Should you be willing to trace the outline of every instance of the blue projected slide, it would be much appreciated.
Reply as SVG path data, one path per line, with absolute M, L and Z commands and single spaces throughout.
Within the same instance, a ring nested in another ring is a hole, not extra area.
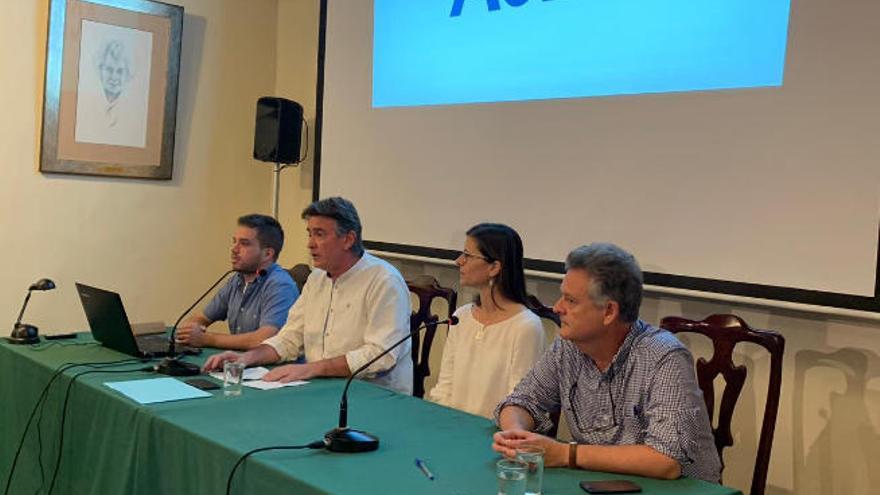
M 790 0 L 374 0 L 373 77 L 373 107 L 487 102 L 776 86 L 782 85 L 790 5 Z

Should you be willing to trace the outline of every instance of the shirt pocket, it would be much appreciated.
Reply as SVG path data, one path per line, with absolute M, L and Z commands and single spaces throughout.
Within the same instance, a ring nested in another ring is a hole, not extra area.
M 623 417 L 623 424 L 622 439 L 629 443 L 637 444 L 638 443 L 643 443 L 647 435 L 648 428 L 648 424 L 643 405 L 638 404 L 628 404 L 624 406 Z

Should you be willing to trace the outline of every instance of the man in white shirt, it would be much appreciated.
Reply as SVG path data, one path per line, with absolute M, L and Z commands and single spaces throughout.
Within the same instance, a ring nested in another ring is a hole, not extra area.
M 295 359 L 304 353 L 307 362 L 276 367 L 265 376 L 265 380 L 286 382 L 317 377 L 346 377 L 409 333 L 410 304 L 408 288 L 400 273 L 388 263 L 365 252 L 362 244 L 360 219 L 352 203 L 344 198 L 334 197 L 313 202 L 301 215 L 307 221 L 308 247 L 315 267 L 303 288 L 302 294 L 291 309 L 286 324 L 277 335 L 264 341 L 261 345 L 245 353 L 225 352 L 211 357 L 205 362 L 204 371 L 220 368 L 225 361 L 238 360 L 249 366 Z M 411 393 L 413 376 L 410 344 L 406 341 L 365 370 L 359 377 L 403 393 Z

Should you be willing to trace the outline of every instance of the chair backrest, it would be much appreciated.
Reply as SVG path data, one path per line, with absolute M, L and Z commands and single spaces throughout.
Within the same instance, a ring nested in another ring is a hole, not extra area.
M 785 340 L 776 331 L 752 329 L 738 316 L 726 314 L 715 314 L 701 321 L 695 321 L 673 316 L 662 318 L 660 327 L 675 333 L 690 332 L 705 335 L 712 341 L 714 351 L 710 362 L 701 357 L 696 363 L 697 380 L 702 391 L 711 423 L 715 424 L 715 399 L 714 380 L 720 374 L 725 380 L 717 425 L 712 427 L 717 451 L 723 462 L 722 452 L 725 447 L 732 446 L 731 420 L 735 406 L 743 387 L 747 372 L 745 366 L 735 366 L 732 360 L 733 348 L 740 342 L 751 342 L 764 347 L 771 355 L 770 377 L 750 494 L 757 495 L 764 493 L 779 403 L 782 374 L 782 362 Z
M 303 287 L 311 272 L 311 268 L 309 265 L 300 263 L 300 264 L 295 265 L 287 270 L 295 282 L 300 293 L 302 293 Z
M 535 295 L 529 295 L 528 300 L 534 311 L 540 318 L 552 321 L 557 327 L 561 326 L 560 316 L 554 312 L 552 308 L 545 306 Z
M 412 353 L 414 377 L 413 386 L 413 395 L 420 398 L 424 396 L 424 382 L 426 377 L 430 376 L 429 358 L 431 348 L 437 328 L 437 322 L 441 320 L 438 315 L 432 313 L 431 308 L 432 303 L 435 298 L 440 298 L 446 301 L 448 309 L 446 319 L 454 313 L 457 303 L 457 294 L 454 289 L 441 287 L 438 282 L 433 276 L 421 275 L 407 281 L 408 289 L 418 298 L 418 307 L 411 313 L 410 326 L 411 332 L 426 324 L 423 340 L 419 331 L 412 336 Z

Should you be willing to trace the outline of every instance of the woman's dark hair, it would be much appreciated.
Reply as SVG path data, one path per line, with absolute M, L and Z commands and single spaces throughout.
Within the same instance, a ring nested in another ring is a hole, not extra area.
M 495 281 L 495 285 L 504 297 L 512 301 L 523 305 L 535 311 L 534 305 L 526 291 L 523 264 L 523 246 L 521 238 L 516 231 L 507 225 L 495 223 L 482 223 L 471 227 L 465 234 L 475 241 L 481 255 L 490 263 L 498 260 L 501 264 L 501 270 Z M 480 306 L 479 294 L 475 299 L 475 303 Z

